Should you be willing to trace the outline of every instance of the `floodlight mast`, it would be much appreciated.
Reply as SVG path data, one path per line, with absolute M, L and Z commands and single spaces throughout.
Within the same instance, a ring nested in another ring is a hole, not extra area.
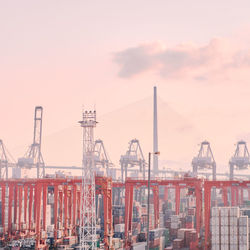
M 83 111 L 83 119 L 80 123 L 83 130 L 83 142 L 82 179 L 81 195 L 80 232 L 80 250 L 97 249 L 96 226 L 96 215 L 95 192 L 95 174 L 93 170 L 95 165 L 94 160 L 94 145 L 95 147 L 94 138 L 94 127 L 96 127 L 96 111 Z

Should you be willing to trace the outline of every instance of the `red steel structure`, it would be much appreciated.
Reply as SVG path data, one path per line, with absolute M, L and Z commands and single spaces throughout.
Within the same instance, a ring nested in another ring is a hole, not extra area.
M 153 192 L 154 207 L 155 215 L 154 213 L 155 219 L 155 227 L 157 228 L 159 224 L 159 186 L 165 186 L 165 188 L 175 188 L 176 196 L 175 203 L 176 201 L 176 214 L 179 214 L 180 204 L 180 190 L 183 188 L 194 188 L 196 197 L 196 226 L 197 234 L 199 234 L 201 227 L 202 219 L 201 221 L 202 215 L 202 180 L 194 178 L 183 178 L 185 179 L 167 180 L 151 180 L 150 184 Z M 145 187 L 147 186 L 147 180 L 139 180 L 127 179 L 125 183 L 125 249 L 129 249 L 131 244 L 130 239 L 130 235 L 132 231 L 132 225 L 133 203 L 133 194 L 134 188 Z
M 231 200 L 232 206 L 234 206 L 242 204 L 243 200 L 243 189 L 249 190 L 250 186 L 250 181 L 205 181 L 204 184 L 204 212 L 205 220 L 204 218 L 205 232 L 205 250 L 209 249 L 210 245 L 210 227 L 211 205 L 211 189 L 214 188 L 221 189 L 222 191 L 224 206 L 228 206 L 228 190 L 231 190 Z M 241 192 L 241 196 L 239 201 L 239 191 Z
M 8 240 L 21 238 L 21 236 L 26 237 L 36 236 L 36 249 L 41 249 L 45 247 L 46 233 L 42 232 L 46 230 L 46 211 L 48 187 L 53 190 L 54 196 L 54 237 L 57 243 L 61 242 L 57 235 L 58 230 L 62 230 L 62 237 L 68 236 L 69 230 L 72 230 L 72 235 L 77 235 L 77 225 L 79 225 L 80 213 L 80 207 L 81 179 L 14 179 L 10 180 L 1 181 L 0 185 L 1 189 L 2 215 L 2 222 L 4 222 L 6 213 L 6 192 L 8 192 L 8 221 L 7 226 L 3 223 L 2 223 L 4 234 L 1 236 L 3 241 L 6 232 L 8 235 Z M 103 195 L 104 211 L 104 239 L 105 249 L 109 249 L 111 242 L 111 238 L 113 234 L 112 215 L 112 182 L 111 178 L 95 176 L 96 188 L 96 193 Z M 14 200 L 14 210 L 12 205 Z

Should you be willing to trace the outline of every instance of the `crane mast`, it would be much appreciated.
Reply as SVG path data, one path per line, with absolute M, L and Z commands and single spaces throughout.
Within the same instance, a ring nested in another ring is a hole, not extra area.
M 37 172 L 37 178 L 41 178 L 45 176 L 45 171 L 43 158 L 41 153 L 41 149 L 42 129 L 42 125 L 43 109 L 41 106 L 37 106 L 35 107 L 34 126 L 33 143 L 31 146 L 28 157 L 33 159 L 35 166 L 36 164 Z M 40 168 L 42 168 L 42 171 L 40 171 Z
M 94 138 L 94 127 L 96 127 L 96 111 L 83 111 L 83 118 L 80 122 L 81 126 L 83 129 L 83 142 L 82 177 L 81 200 L 80 226 L 80 249 L 84 250 L 91 249 L 96 249 L 96 216 L 95 193 L 95 174 L 93 170 L 95 166 L 94 159 L 94 150 L 95 145 Z

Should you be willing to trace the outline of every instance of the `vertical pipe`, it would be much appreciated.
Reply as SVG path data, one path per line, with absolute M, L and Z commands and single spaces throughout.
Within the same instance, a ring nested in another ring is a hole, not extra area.
M 180 186 L 175 186 L 175 199 L 176 211 L 176 215 L 179 215 L 180 207 Z
M 11 182 L 9 185 L 9 197 L 8 212 L 8 229 L 9 235 L 11 234 L 12 226 L 12 215 L 13 199 L 13 185 Z
M 244 202 L 243 189 L 242 187 L 240 190 L 240 203 L 242 206 Z
M 46 218 L 47 202 L 47 186 L 48 188 L 47 184 L 44 184 L 43 187 L 43 230 L 46 231 Z
M 27 206 L 28 192 L 28 187 L 26 184 L 24 187 L 24 222 L 26 225 L 27 221 Z
M 5 202 L 6 188 L 4 183 L 1 187 L 2 189 L 2 222 L 3 232 L 5 235 Z
M 133 185 L 130 185 L 130 189 L 129 204 L 129 232 L 132 232 L 132 224 L 133 208 L 133 195 L 134 189 Z
M 228 206 L 228 202 L 227 191 L 227 187 L 223 187 L 222 191 L 223 193 L 223 198 L 224 206 Z
M 29 187 L 30 191 L 29 189 L 29 215 L 28 213 L 29 219 L 29 231 L 33 230 L 32 229 L 32 224 L 31 226 L 32 221 L 33 209 L 32 210 L 33 206 L 33 186 L 32 183 Z
M 239 188 L 237 187 L 235 188 L 236 196 L 236 204 L 238 207 L 239 203 Z
M 60 224 L 58 229 L 61 230 L 61 226 L 63 221 L 63 204 L 62 200 L 63 198 L 63 194 L 61 190 L 59 190 L 59 224 Z
M 153 188 L 153 192 L 154 206 L 154 210 L 155 224 L 155 226 L 154 224 L 155 228 L 159 228 L 159 186 L 154 186 Z
M 107 224 L 108 220 L 108 202 L 107 197 L 108 199 L 107 194 L 107 187 L 104 187 L 107 185 L 103 185 L 105 186 L 102 188 L 103 197 L 103 201 L 104 217 L 104 240 L 105 248 L 108 247 L 108 222 Z
M 113 224 L 112 217 L 113 219 L 112 214 L 112 188 L 111 181 L 110 179 L 109 188 L 108 203 L 108 209 L 109 223 L 109 227 L 110 225 L 109 232 L 111 238 L 113 234 Z
M 164 201 L 167 201 L 168 199 L 168 187 L 165 187 L 164 190 Z
M 68 222 L 67 224 L 68 218 L 68 188 L 66 184 L 64 187 L 64 235 L 67 236 L 68 236 L 68 231 L 67 233 L 68 226 Z
M 18 188 L 16 184 L 14 188 L 15 189 L 14 194 L 14 223 L 16 227 L 17 221 L 17 204 L 18 192 Z
M 205 212 L 204 210 L 205 220 L 205 250 L 208 250 L 209 241 L 209 235 L 210 221 L 210 217 L 211 199 L 211 187 L 207 181 L 205 181 L 204 186 L 204 194 L 206 194 L 204 198 L 204 206 Z
M 133 197 L 133 186 L 130 184 L 126 182 L 125 185 L 125 248 L 127 249 L 129 245 L 129 234 L 131 227 L 131 223 L 130 219 L 132 219 Z M 132 200 L 132 205 L 131 203 Z
M 70 190 L 69 190 L 68 205 L 68 217 L 69 215 L 68 220 L 68 224 L 70 228 L 72 224 L 72 206 L 73 208 L 72 203 L 72 194 L 73 190 L 72 189 L 72 185 Z
M 79 222 L 78 225 L 80 222 L 80 203 L 81 205 L 80 199 L 81 195 L 81 191 L 77 191 L 77 218 Z M 80 188 L 81 190 L 81 185 Z
M 57 227 L 58 221 L 57 223 L 58 213 L 58 185 L 55 185 L 54 188 L 54 229 L 55 227 L 54 232 L 54 239 L 57 240 L 57 233 L 58 225 Z
M 21 224 L 22 210 L 22 198 L 23 186 L 19 186 L 19 200 L 18 198 L 19 202 L 19 206 L 18 221 L 18 227 L 20 231 L 21 229 Z
M 35 219 L 36 227 L 36 247 L 38 250 L 39 243 L 40 245 L 41 233 L 41 192 L 42 190 L 41 185 L 39 182 L 36 186 L 36 195 L 35 199 L 36 207 L 36 215 Z
M 76 222 L 76 204 L 77 196 L 76 198 L 77 194 L 77 188 L 75 184 L 73 186 L 73 221 L 72 223 L 75 228 Z
M 201 184 L 200 182 L 195 185 L 196 204 L 196 225 L 197 237 L 200 232 L 201 227 L 202 215 L 202 189 Z M 198 237 L 197 238 L 198 240 Z
M 231 206 L 235 206 L 236 205 L 235 202 L 235 190 L 233 186 L 231 186 Z

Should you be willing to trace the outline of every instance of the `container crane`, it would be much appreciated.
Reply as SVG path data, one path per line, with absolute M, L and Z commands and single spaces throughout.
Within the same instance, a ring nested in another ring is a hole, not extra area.
M 216 180 L 216 163 L 211 149 L 210 144 L 208 141 L 203 141 L 201 144 L 199 152 L 197 156 L 193 158 L 192 162 L 193 172 L 194 176 L 197 177 L 199 168 L 200 169 L 212 169 L 212 172 L 213 180 Z
M 100 172 L 103 170 L 105 175 L 110 177 L 114 177 L 115 180 L 115 176 L 113 176 L 113 174 L 112 170 L 113 164 L 110 159 L 104 146 L 104 144 L 102 140 L 99 139 L 95 141 L 94 150 L 94 151 L 95 171 Z
M 240 170 L 247 169 L 250 165 L 250 157 L 246 142 L 242 140 L 238 142 L 236 148 L 234 155 L 230 160 L 229 163 L 230 176 L 230 180 L 233 180 L 234 178 L 234 169 Z
M 7 150 L 2 140 L 0 140 L 0 179 L 4 179 L 4 178 L 8 179 L 9 175 L 9 167 L 15 168 L 16 166 L 16 164 L 15 163 L 11 163 L 7 154 L 8 151 Z M 11 157 L 13 162 L 14 162 L 13 158 L 10 156 Z
M 122 155 L 120 159 L 121 169 L 121 177 L 123 182 L 127 177 L 127 176 L 129 169 L 133 168 L 138 165 L 139 169 L 136 174 L 138 175 L 139 170 L 141 173 L 142 171 L 142 175 L 145 180 L 145 174 L 146 162 L 140 145 L 139 140 L 135 139 L 134 139 L 129 142 L 129 146 L 128 150 L 125 155 Z
M 18 166 L 22 168 L 27 168 L 31 169 L 32 168 L 36 168 L 37 170 L 37 178 L 41 178 L 45 177 L 45 166 L 43 158 L 41 151 L 42 131 L 43 108 L 40 106 L 35 106 L 34 124 L 33 143 L 32 143 L 24 157 L 18 159 Z

